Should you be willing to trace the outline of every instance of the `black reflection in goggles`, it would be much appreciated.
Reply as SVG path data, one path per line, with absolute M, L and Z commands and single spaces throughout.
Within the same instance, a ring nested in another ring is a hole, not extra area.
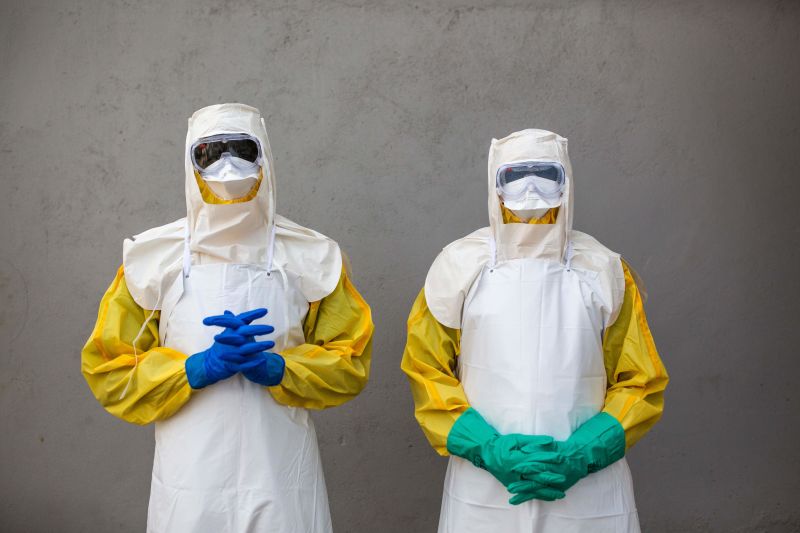
M 218 141 L 212 141 L 201 143 L 195 146 L 193 154 L 195 163 L 199 168 L 204 169 L 215 162 L 219 160 L 224 153 L 229 153 L 231 156 L 240 158 L 250 162 L 255 162 L 258 158 L 259 151 L 257 143 L 251 139 L 236 139 L 238 140 Z

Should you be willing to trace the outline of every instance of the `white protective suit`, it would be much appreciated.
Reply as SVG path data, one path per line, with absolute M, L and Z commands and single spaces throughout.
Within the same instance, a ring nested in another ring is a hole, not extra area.
M 616 319 L 626 288 L 620 257 L 589 236 L 572 229 L 574 189 L 566 139 L 548 131 L 525 130 L 492 142 L 488 168 L 490 225 L 447 246 L 431 266 L 424 289 L 429 309 L 441 325 L 461 330 L 461 350 L 456 370 L 470 404 L 501 434 L 516 433 L 551 436 L 565 441 L 576 429 L 603 409 L 606 385 L 601 332 Z M 633 533 L 639 531 L 630 473 L 625 458 L 587 477 L 568 490 L 565 499 L 549 502 L 533 500 L 514 507 L 508 503 L 510 493 L 488 472 L 459 457 L 451 456 L 445 482 L 439 533 L 501 532 L 506 533 Z M 566 186 L 555 224 L 504 224 L 496 186 L 497 169 L 503 164 L 527 161 L 561 162 L 566 172 Z
M 336 243 L 314 231 L 299 226 L 275 214 L 276 195 L 273 162 L 265 127 L 257 109 L 238 104 L 222 104 L 201 109 L 190 118 L 186 144 L 185 180 L 188 217 L 142 233 L 124 244 L 124 271 L 129 291 L 141 308 L 160 310 L 159 336 L 161 345 L 189 355 L 207 349 L 219 329 L 202 325 L 202 318 L 229 310 L 235 313 L 266 306 L 271 313 L 255 322 L 274 325 L 275 352 L 304 342 L 302 326 L 310 302 L 319 300 L 334 291 L 342 271 L 341 253 Z M 153 533 L 194 532 L 330 532 L 331 526 L 326 490 L 313 423 L 305 409 L 279 405 L 265 388 L 238 375 L 195 392 L 192 401 L 170 418 L 156 422 L 156 443 L 147 530 Z M 263 178 L 250 201 L 216 204 L 203 201 L 188 150 L 196 139 L 223 133 L 246 133 L 260 139 L 264 159 Z

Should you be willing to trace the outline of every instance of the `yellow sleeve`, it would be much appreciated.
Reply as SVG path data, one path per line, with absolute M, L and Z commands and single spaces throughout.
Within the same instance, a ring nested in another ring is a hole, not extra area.
M 321 300 L 311 303 L 304 324 L 305 344 L 283 350 L 280 354 L 285 360 L 285 372 L 281 383 L 268 389 L 275 400 L 284 405 L 314 409 L 322 409 L 340 405 L 353 398 L 364 388 L 369 376 L 372 343 L 373 325 L 370 308 L 353 285 L 344 270 L 333 292 Z
M 423 288 L 414 302 L 407 323 L 407 341 L 401 365 L 409 380 L 415 407 L 415 415 L 418 422 L 433 448 L 441 455 L 447 456 L 447 437 L 453 425 L 460 415 L 470 407 L 466 395 L 458 378 L 455 374 L 456 358 L 460 352 L 460 330 L 447 327 L 438 322 L 428 308 Z
M 623 261 L 625 281 L 625 295 L 618 319 L 606 330 L 603 342 L 604 359 L 609 385 L 606 395 L 604 411 L 617 419 L 625 430 L 626 448 L 630 448 L 658 421 L 662 414 L 664 401 L 663 394 L 668 382 L 668 375 L 658 353 L 646 319 L 641 296 L 628 265 Z
M 188 401 L 192 391 L 185 373 L 186 355 L 175 350 L 159 346 L 158 329 L 159 312 L 155 312 L 137 342 L 137 356 L 131 344 L 150 313 L 135 302 L 127 287 L 121 266 L 114 280 L 102 298 L 95 327 L 81 354 L 81 367 L 83 375 L 97 400 L 110 413 L 130 423 L 145 424 L 169 417 Z

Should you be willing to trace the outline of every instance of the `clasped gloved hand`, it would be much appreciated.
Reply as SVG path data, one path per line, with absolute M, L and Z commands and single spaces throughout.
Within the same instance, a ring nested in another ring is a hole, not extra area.
M 476 466 L 488 471 L 507 488 L 523 480 L 522 476 L 513 468 L 522 463 L 532 454 L 554 453 L 554 440 L 547 436 L 514 434 L 500 435 L 474 408 L 469 408 L 456 421 L 448 435 L 447 450 L 452 454 L 469 460 Z M 561 490 L 554 487 L 559 484 L 563 484 L 566 480 L 562 474 L 548 471 L 528 473 L 525 488 L 535 498 L 548 501 L 564 498 L 565 493 Z M 515 502 L 512 497 L 511 503 L 516 504 L 522 502 Z
M 228 310 L 222 315 L 205 318 L 204 324 L 223 327 L 227 328 L 223 332 L 215 337 L 218 341 L 238 348 L 249 353 L 248 362 L 240 366 L 241 373 L 249 380 L 264 386 L 275 386 L 282 380 L 285 369 L 285 361 L 281 355 L 268 351 L 274 347 L 274 341 L 255 342 L 255 337 L 272 333 L 275 328 L 264 325 L 251 325 L 251 322 L 266 315 L 268 309 L 261 308 L 235 315 Z
M 623 457 L 625 452 L 625 437 L 624 430 L 620 424 L 613 416 L 601 412 L 582 425 L 565 441 L 555 441 L 553 450 L 544 450 L 529 455 L 527 459 L 513 468 L 514 472 L 522 476 L 523 480 L 513 483 L 507 488 L 516 495 L 509 501 L 515 505 L 537 497 L 538 480 L 542 474 L 559 474 L 564 480 L 553 485 L 558 489 L 565 492 L 581 479 L 592 473 L 602 469 Z
M 255 342 L 254 335 L 264 335 L 274 332 L 272 326 L 263 325 L 249 326 L 250 322 L 266 315 L 267 309 L 258 309 L 237 316 L 227 311 L 225 315 L 214 316 L 204 319 L 204 324 L 227 327 L 227 325 L 219 323 L 222 319 L 235 320 L 235 324 L 246 325 L 249 329 L 245 331 L 250 334 L 250 339 L 246 342 L 240 342 L 240 336 L 231 334 L 228 329 L 214 337 L 215 341 L 210 347 L 187 358 L 185 365 L 188 380 L 191 387 L 195 389 L 199 389 L 230 377 L 239 372 L 243 373 L 257 367 L 260 363 L 258 355 L 275 346 L 273 341 Z

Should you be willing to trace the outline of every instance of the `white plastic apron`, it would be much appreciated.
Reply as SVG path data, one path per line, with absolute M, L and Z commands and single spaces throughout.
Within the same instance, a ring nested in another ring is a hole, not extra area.
M 152 533 L 295 532 L 324 533 L 332 531 L 326 490 L 314 426 L 306 410 L 278 405 L 265 388 L 238 374 L 194 393 L 190 401 L 174 416 L 155 425 L 156 441 L 147 530 Z M 188 265 L 165 296 L 160 325 L 162 344 L 187 354 L 194 354 L 209 347 L 221 329 L 202 325 L 202 318 L 229 310 L 237 313 L 260 307 L 269 308 L 269 315 L 254 322 L 273 325 L 276 332 L 267 338 L 276 341 L 275 351 L 305 342 L 301 323 L 309 309 L 295 277 L 280 270 L 270 272 L 269 265 L 214 264 Z
M 460 379 L 470 403 L 498 432 L 547 435 L 564 441 L 583 423 L 602 410 L 606 389 L 606 377 L 602 354 L 603 304 L 598 291 L 592 289 L 597 274 L 578 271 L 556 260 L 522 258 L 485 266 L 465 300 L 462 321 L 461 353 L 458 359 Z M 439 529 L 440 533 L 494 532 L 555 533 L 637 533 L 639 529 L 630 471 L 624 459 L 583 479 L 567 491 L 565 498 L 554 502 L 533 500 L 514 507 L 508 503 L 511 494 L 489 473 L 458 457 L 451 456 L 447 470 Z

